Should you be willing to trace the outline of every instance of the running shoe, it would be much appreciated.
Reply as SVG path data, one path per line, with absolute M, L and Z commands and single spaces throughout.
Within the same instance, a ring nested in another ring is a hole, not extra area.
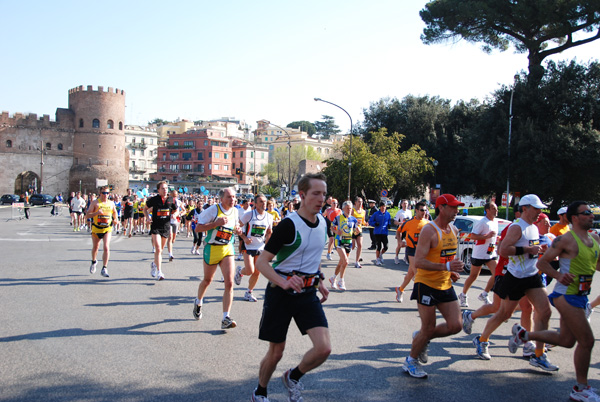
M 403 259 L 403 262 L 407 265 L 409 265 L 409 261 L 406 255 Z
M 489 342 L 481 342 L 480 340 L 480 336 L 478 336 L 473 339 L 473 344 L 474 344 L 476 348 L 476 352 L 478 357 L 483 360 L 491 360 L 491 357 L 488 350 L 489 346 Z
M 251 302 L 257 302 L 257 298 L 255 297 L 251 291 L 246 291 L 244 296 L 244 300 Z
M 164 280 L 165 278 L 165 277 L 162 271 L 158 271 L 156 277 L 157 280 L 160 281 Z
M 586 305 L 585 309 L 585 313 L 586 319 L 587 319 L 589 323 L 591 319 L 591 315 L 594 311 L 594 310 L 589 302 Z
M 109 276 L 108 271 L 107 273 L 107 268 L 105 267 L 103 267 L 101 271 L 101 275 L 108 278 Z
M 559 367 L 551 363 L 547 358 L 546 352 L 539 357 L 533 356 L 530 359 L 530 365 L 543 369 L 545 371 L 558 371 Z
M 196 249 L 195 255 L 196 253 L 196 255 L 200 255 L 201 254 L 199 249 Z
M 193 247 L 191 249 L 191 254 L 194 255 L 196 251 L 196 249 L 197 248 Z
M 237 325 L 235 321 L 233 320 L 228 316 L 223 319 L 221 325 L 221 329 L 228 329 L 235 328 Z
M 174 256 L 173 255 L 169 255 L 169 262 L 172 262 L 174 260 Z
M 298 381 L 293 380 L 289 378 L 289 376 L 292 370 L 289 369 L 283 374 L 282 379 L 283 383 L 288 392 L 288 401 L 293 402 L 302 402 L 303 400 L 302 396 L 302 392 L 304 388 L 302 384 Z
M 488 295 L 488 294 L 483 292 L 478 296 L 478 300 L 480 300 L 484 305 L 488 305 L 493 303 L 489 300 Z
M 577 401 L 596 402 L 600 402 L 600 397 L 596 394 L 594 389 L 589 386 L 581 390 L 578 390 L 577 386 L 574 386 L 570 394 L 570 400 Z
M 158 270 L 158 269 L 155 263 L 153 262 L 151 262 L 151 276 L 155 278 L 157 276 Z
M 236 261 L 243 261 L 243 256 L 240 254 L 239 253 L 236 257 Z
M 90 266 L 90 273 L 93 274 L 96 272 L 97 262 L 92 262 Z
M 327 253 L 326 259 L 330 261 L 332 260 L 331 253 Z
M 411 376 L 415 378 L 427 378 L 427 374 L 422 368 L 420 363 L 418 359 L 411 359 L 410 361 L 408 356 L 402 366 L 404 371 L 408 373 Z
M 472 326 L 474 321 L 472 317 L 472 312 L 468 310 L 463 310 L 462 316 L 463 320 L 463 330 L 466 334 L 470 335 L 472 332 Z
M 517 350 L 519 346 L 519 345 L 523 344 L 522 336 L 523 336 L 526 331 L 525 330 L 522 326 L 517 323 L 515 323 L 512 328 L 512 335 L 509 339 L 508 344 L 508 348 L 510 352 L 514 354 Z
M 338 290 L 336 282 L 336 278 L 337 277 L 333 276 L 329 278 L 329 281 L 331 285 L 331 288 L 335 290 Z
M 400 261 L 397 255 L 394 260 L 394 263 L 397 265 L 401 264 L 400 263 Z
M 269 400 L 266 396 L 258 395 L 255 394 L 256 390 L 255 388 L 255 390 L 252 394 L 251 398 L 251 402 L 269 402 Z
M 461 292 L 458 297 L 459 298 L 460 306 L 461 307 L 469 307 L 468 302 L 468 296 Z
M 355 263 L 355 268 L 362 268 L 362 266 L 358 261 L 356 262 Z
M 420 353 L 418 357 L 418 359 L 421 363 L 426 364 L 428 361 L 428 350 L 430 341 L 429 343 L 429 340 L 423 349 Z M 417 330 L 418 331 L 414 331 L 412 335 L 413 339 L 418 335 L 419 331 Z
M 383 265 L 384 263 L 383 257 L 380 256 L 379 259 L 379 265 Z
M 202 310 L 202 305 L 198 303 L 200 301 L 196 298 L 194 301 L 193 315 L 196 321 L 201 319 L 203 314 L 202 313 L 201 308 Z
M 403 302 L 403 298 L 404 292 L 399 289 L 401 288 L 397 287 L 395 288 L 396 294 L 396 300 L 398 303 L 402 303 Z
M 237 266 L 236 268 L 236 272 L 234 277 L 234 281 L 236 285 L 240 285 L 241 283 L 242 275 L 241 270 L 243 269 L 241 266 Z
M 530 358 L 535 355 L 535 345 L 533 342 L 529 341 L 527 341 L 523 346 L 523 357 L 526 358 Z
M 338 280 L 337 285 L 338 289 L 342 291 L 343 291 L 347 290 L 345 284 L 345 280 L 342 278 Z

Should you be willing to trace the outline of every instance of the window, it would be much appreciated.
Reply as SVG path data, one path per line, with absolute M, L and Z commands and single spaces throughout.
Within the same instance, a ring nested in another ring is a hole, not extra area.
M 179 154 L 177 153 L 170 153 L 170 155 L 169 156 L 171 161 L 177 160 L 179 158 Z
M 85 120 L 81 119 L 79 121 L 79 127 L 82 128 L 84 127 L 84 121 Z
M 178 171 L 178 165 L 176 164 L 172 164 L 170 165 L 169 166 L 170 170 L 173 171 Z
M 214 154 L 214 158 L 220 158 L 220 153 L 219 152 L 215 152 Z
M 249 170 L 250 168 L 250 171 L 254 171 L 254 165 L 251 161 L 249 164 L 250 166 Z
M 114 122 L 112 120 L 108 120 L 107 123 L 107 128 L 110 129 L 114 129 Z
M 145 155 L 145 152 L 142 148 L 142 150 L 140 150 L 140 155 L 143 156 Z
M 151 137 L 150 141 L 150 145 L 153 145 L 153 140 Z
M 184 146 L 187 147 L 193 148 L 194 146 L 194 141 L 184 141 Z
M 228 159 L 228 154 L 226 153 L 224 153 L 223 157 L 225 158 L 223 159 Z
M 136 142 L 136 138 L 134 137 L 133 136 L 131 140 L 132 144 L 135 144 Z
M 134 149 L 131 150 L 131 155 L 134 156 L 136 155 L 136 150 Z
M 119 130 L 123 130 L 123 123 L 121 122 L 119 122 Z
M 173 144 L 175 146 L 179 146 L 179 142 L 178 141 L 174 141 Z
M 263 152 L 261 152 L 261 159 L 265 159 L 265 153 Z
M 202 173 L 203 171 L 204 173 L 204 165 L 202 164 L 200 165 L 198 165 L 198 171 Z
M 57 146 L 58 150 L 63 150 L 63 144 L 61 143 L 60 142 Z
M 92 128 L 100 128 L 100 123 L 98 119 L 94 119 L 92 124 Z
M 163 155 L 162 160 L 165 161 L 166 161 L 166 153 L 163 153 Z
M 214 168 L 215 170 L 219 170 L 220 169 L 220 165 L 218 164 L 214 164 Z
M 11 148 L 12 146 L 12 141 L 10 140 L 6 140 L 6 146 L 7 148 Z
M 212 158 L 212 152 L 208 152 L 208 157 L 211 158 Z
M 210 164 L 208 164 L 208 167 L 209 171 L 212 170 L 212 165 Z
M 240 157 L 243 157 L 243 151 L 240 151 Z
M 208 140 L 204 140 L 204 146 L 208 146 Z
M 235 158 L 235 152 L 233 152 L 232 155 L 233 158 Z
M 185 152 L 183 153 L 182 154 L 182 158 L 185 160 L 191 160 L 192 156 L 192 155 L 191 151 L 190 153 Z
M 182 167 L 183 170 L 192 170 L 192 165 L 190 164 L 183 164 Z
M 202 160 L 204 159 L 203 156 L 203 152 L 198 152 L 198 155 L 197 153 L 198 160 Z
M 268 137 L 265 137 L 265 142 L 268 142 Z
M 253 158 L 254 157 L 254 153 L 252 150 L 250 153 L 250 157 Z
M 229 165 L 223 165 L 223 169 L 226 171 L 230 170 L 229 169 Z

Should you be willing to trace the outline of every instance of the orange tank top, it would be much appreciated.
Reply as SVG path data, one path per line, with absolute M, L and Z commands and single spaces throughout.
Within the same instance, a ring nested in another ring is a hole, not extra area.
M 426 257 L 427 260 L 434 263 L 446 263 L 455 259 L 457 252 L 458 242 L 454 227 L 450 225 L 450 233 L 445 233 L 433 222 L 428 223 L 433 226 L 438 236 L 438 243 L 436 247 L 430 249 Z M 434 271 L 417 268 L 417 273 L 414 280 L 435 289 L 442 290 L 446 290 L 452 287 L 451 274 L 449 271 Z

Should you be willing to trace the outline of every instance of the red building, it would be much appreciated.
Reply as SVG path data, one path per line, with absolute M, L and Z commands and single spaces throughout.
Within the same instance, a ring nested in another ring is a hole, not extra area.
M 193 129 L 181 134 L 171 134 L 166 145 L 158 148 L 157 173 L 153 176 L 153 180 L 168 180 L 172 182 L 187 180 L 194 176 L 218 176 L 224 178 L 233 178 L 235 171 L 232 172 L 232 148 L 224 130 L 208 128 Z

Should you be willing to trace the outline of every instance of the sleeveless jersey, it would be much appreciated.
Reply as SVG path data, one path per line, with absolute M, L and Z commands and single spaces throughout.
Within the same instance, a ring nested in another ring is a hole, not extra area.
M 353 208 L 352 211 L 352 216 L 356 218 L 358 222 L 358 229 L 361 230 L 362 230 L 362 226 L 366 225 L 365 224 L 366 211 L 363 208 L 362 212 L 360 212 Z
M 342 213 L 336 217 L 332 225 L 337 227 L 341 230 L 342 234 L 341 236 L 336 234 L 337 244 L 342 245 L 350 245 L 352 242 L 352 235 L 354 230 L 357 226 L 358 222 L 356 218 L 352 216 L 347 217 Z
M 456 256 L 458 244 L 455 228 L 453 225 L 450 225 L 450 233 L 444 233 L 435 222 L 428 223 L 433 226 L 437 233 L 438 237 L 438 243 L 436 247 L 430 249 L 426 257 L 427 260 L 434 263 L 439 263 L 446 264 L 446 262 L 452 261 Z M 422 269 L 417 267 L 417 273 L 414 279 L 415 283 L 420 282 L 432 288 L 440 290 L 446 290 L 452 287 L 451 274 L 448 270 L 440 271 L 434 271 Z
M 596 241 L 588 233 L 588 237 L 592 240 L 592 247 L 586 246 L 572 230 L 571 233 L 576 241 L 578 246 L 578 255 L 572 259 L 564 258 L 559 258 L 560 273 L 570 273 L 574 275 L 574 280 L 570 285 L 566 286 L 557 281 L 553 292 L 569 295 L 589 295 L 591 288 L 592 278 L 595 272 L 599 255 L 600 247 Z
M 524 253 L 526 254 L 509 256 L 507 267 L 508 272 L 517 278 L 526 278 L 537 274 L 538 270 L 536 266 L 538 257 L 537 253 L 535 255 Z M 510 226 L 518 225 L 521 230 L 521 237 L 515 244 L 516 247 L 528 247 L 540 244 L 538 228 L 534 224 L 530 224 L 521 219 L 519 219 Z
M 291 219 L 295 228 L 294 242 L 284 245 L 279 251 L 276 256 L 276 260 L 273 264 L 273 268 L 282 273 L 289 273 L 296 271 L 306 274 L 315 274 L 319 272 L 320 263 L 324 247 L 327 241 L 327 225 L 323 216 L 317 214 L 317 218 L 319 222 L 316 228 L 310 228 L 296 212 L 289 215 L 286 219 Z
M 216 208 L 217 213 L 212 221 L 214 221 L 221 217 L 226 216 L 228 220 L 227 224 L 208 230 L 206 238 L 206 243 L 212 245 L 222 245 L 233 244 L 235 238 L 233 234 L 238 218 L 238 210 L 233 206 L 227 213 L 223 211 L 221 204 L 211 206 L 211 207 L 205 211 L 210 211 L 213 209 L 212 214 Z M 202 222 L 205 224 L 209 222 Z M 212 212 L 207 212 L 208 214 Z
M 475 243 L 472 254 L 472 258 L 483 259 L 489 259 L 497 257 L 496 247 L 497 241 L 497 235 L 484 240 L 476 240 Z M 498 221 L 495 219 L 491 220 L 484 216 L 480 221 L 475 224 L 472 233 L 481 235 L 485 235 L 493 231 L 498 233 Z
M 240 222 L 246 225 L 245 230 L 245 235 L 251 240 L 251 244 L 244 243 L 244 247 L 248 250 L 260 250 L 264 249 L 265 243 L 265 235 L 267 230 L 271 228 L 272 230 L 273 220 L 271 215 L 266 211 L 264 211 L 261 217 L 255 209 L 244 214 L 240 220 Z
M 100 213 L 92 218 L 92 233 L 106 233 L 112 231 L 113 210 L 115 209 L 114 203 L 111 201 L 102 202 L 98 201 L 98 206 Z
M 407 247 L 415 249 L 417 246 L 419 236 L 422 229 L 429 221 L 426 219 L 422 219 L 412 218 L 402 224 L 400 229 L 401 233 L 406 233 L 406 243 Z

